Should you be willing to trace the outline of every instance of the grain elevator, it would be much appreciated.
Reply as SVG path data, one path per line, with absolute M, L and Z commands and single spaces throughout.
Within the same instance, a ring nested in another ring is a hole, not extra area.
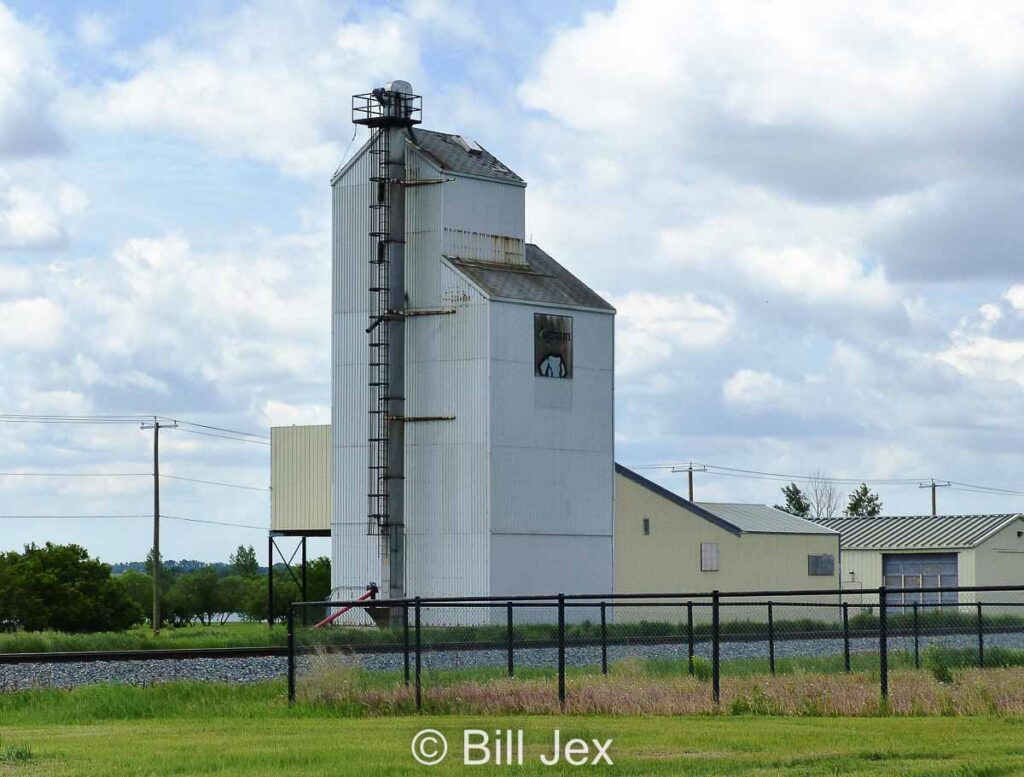
M 472 137 L 421 129 L 421 100 L 406 81 L 395 81 L 353 99 L 353 121 L 369 129 L 369 139 L 333 176 L 331 508 L 332 572 L 336 598 L 356 597 L 374 580 L 384 597 L 497 595 L 612 591 L 614 308 L 537 246 L 525 242 L 525 182 Z

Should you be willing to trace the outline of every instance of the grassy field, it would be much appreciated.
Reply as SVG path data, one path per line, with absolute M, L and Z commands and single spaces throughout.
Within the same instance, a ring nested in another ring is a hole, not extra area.
M 287 640 L 286 629 L 282 623 L 270 630 L 265 623 L 241 623 L 209 626 L 166 627 L 155 637 L 149 628 L 139 627 L 121 632 L 70 634 L 49 631 L 0 633 L 0 653 L 93 650 L 285 646 Z M 336 627 L 317 631 L 298 628 L 297 645 L 402 645 L 403 628 Z M 508 634 L 504 625 L 491 626 L 423 626 L 421 640 L 425 647 L 435 643 L 504 644 Z M 685 622 L 608 623 L 607 636 L 612 641 L 643 636 L 675 639 L 685 643 L 687 628 Z M 789 619 L 780 618 L 775 621 L 775 632 L 781 641 L 786 634 L 842 637 L 842 626 L 837 620 Z M 938 629 L 954 629 L 973 634 L 977 627 L 976 615 L 946 611 L 933 611 L 920 614 L 919 627 L 922 634 Z M 553 644 L 558 637 L 555 624 L 522 624 L 515 625 L 514 640 L 522 646 L 532 642 Z M 767 623 L 742 620 L 726 620 L 721 625 L 722 639 L 749 634 L 767 635 Z M 566 641 L 571 645 L 576 641 L 595 643 L 600 637 L 600 627 L 595 622 L 571 623 L 566 630 Z M 878 622 L 874 615 L 857 614 L 850 618 L 851 637 L 876 637 Z M 1018 616 L 996 615 L 984 618 L 984 626 L 991 631 L 1010 628 L 1024 628 L 1024 620 Z M 888 617 L 890 633 L 911 628 L 913 621 L 909 615 L 896 614 Z M 694 626 L 694 638 L 699 641 L 710 639 L 710 623 L 700 622 Z M 310 618 L 323 614 L 309 612 Z
M 222 625 L 204 626 L 200 625 L 177 628 L 165 627 L 157 637 L 149 627 L 139 627 L 119 632 L 104 632 L 73 634 L 52 631 L 0 633 L 0 653 L 74 651 L 100 651 L 126 649 L 160 649 L 193 648 L 282 646 L 287 643 L 287 632 L 282 624 L 271 629 L 264 623 L 229 623 Z
M 447 761 L 430 773 L 507 774 L 505 767 L 464 767 L 461 762 L 461 738 L 464 728 L 525 729 L 526 767 L 514 769 L 517 774 L 556 774 L 580 769 L 542 766 L 537 759 L 549 747 L 555 728 L 565 737 L 614 739 L 609 751 L 616 765 L 602 768 L 624 775 L 919 775 L 927 777 L 1018 774 L 1024 772 L 1024 720 L 1010 717 L 930 718 L 781 718 L 734 715 L 652 718 L 619 716 L 526 716 L 506 717 L 402 716 L 387 718 L 344 719 L 329 707 L 287 707 L 281 683 L 256 686 L 181 685 L 144 688 L 97 687 L 68 692 L 47 691 L 0 695 L 0 775 L 248 775 L 364 775 L 423 774 L 425 769 L 414 762 L 409 748 L 414 733 L 424 728 L 436 728 L 454 744 Z

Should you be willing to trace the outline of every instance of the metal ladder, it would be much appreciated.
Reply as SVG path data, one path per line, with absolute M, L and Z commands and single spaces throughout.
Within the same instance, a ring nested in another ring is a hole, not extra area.
M 370 206 L 373 216 L 373 230 L 369 234 L 375 241 L 375 250 L 369 261 L 370 268 L 369 387 L 369 454 L 368 535 L 387 535 L 390 520 L 389 503 L 390 482 L 389 461 L 390 341 L 391 325 L 389 305 L 390 295 L 391 198 L 390 191 L 390 131 L 385 127 L 378 130 L 369 152 L 376 170 L 369 180 L 374 183 L 374 200 Z

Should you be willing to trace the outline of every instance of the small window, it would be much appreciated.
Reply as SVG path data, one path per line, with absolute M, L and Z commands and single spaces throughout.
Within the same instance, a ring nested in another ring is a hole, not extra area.
M 642 519 L 643 535 L 648 537 L 650 534 L 650 520 L 647 516 Z
M 834 556 L 831 554 L 822 554 L 818 555 L 812 554 L 807 556 L 808 562 L 808 576 L 833 576 L 835 573 L 835 567 Z
M 701 543 L 701 571 L 718 571 L 719 567 L 719 552 L 718 543 Z

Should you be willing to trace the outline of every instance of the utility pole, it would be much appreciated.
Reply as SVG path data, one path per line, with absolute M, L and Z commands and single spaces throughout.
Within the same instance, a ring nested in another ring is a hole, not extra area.
M 951 482 L 937 482 L 933 479 L 931 479 L 930 483 L 920 484 L 918 488 L 929 488 L 931 491 L 931 514 L 933 517 L 937 516 L 937 488 L 950 486 Z
M 708 468 L 704 465 L 696 465 L 696 467 L 692 461 L 685 468 L 679 467 L 673 467 L 671 471 L 675 473 L 687 472 L 688 476 L 688 498 L 690 502 L 694 501 L 694 489 L 693 472 L 706 472 Z
M 160 428 L 176 428 L 178 423 L 164 423 L 154 416 L 153 423 L 143 423 L 140 428 L 144 430 L 152 429 L 154 433 L 153 440 L 153 476 L 154 480 L 153 501 L 153 560 L 152 564 L 153 584 L 153 597 L 152 622 L 154 635 L 158 635 L 160 631 L 161 616 L 160 605 L 160 578 L 162 570 L 160 551 L 160 514 L 159 435 Z

